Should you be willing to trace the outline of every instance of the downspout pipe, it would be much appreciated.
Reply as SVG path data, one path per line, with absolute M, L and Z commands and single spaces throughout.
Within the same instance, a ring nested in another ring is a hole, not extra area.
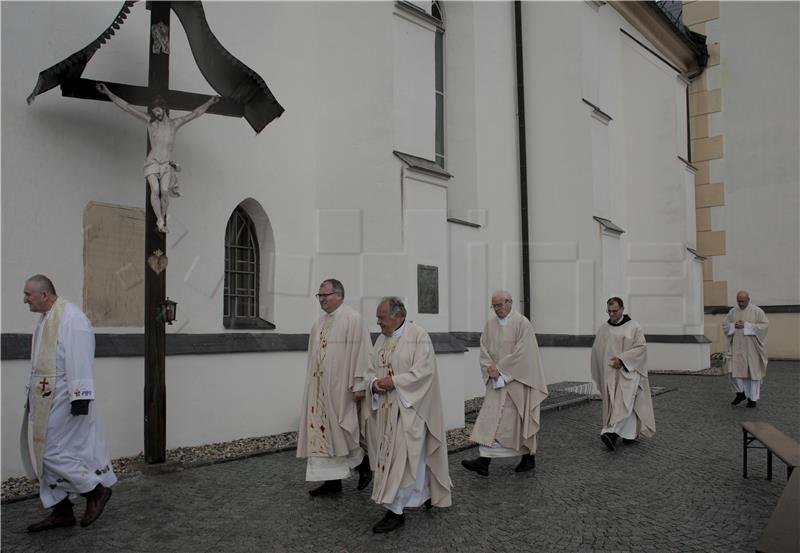
M 519 163 L 520 193 L 521 236 L 522 258 L 522 297 L 520 301 L 523 314 L 529 319 L 531 318 L 530 291 L 531 286 L 528 204 L 527 169 L 527 160 L 524 81 L 521 0 L 514 0 L 514 9 L 517 102 Z

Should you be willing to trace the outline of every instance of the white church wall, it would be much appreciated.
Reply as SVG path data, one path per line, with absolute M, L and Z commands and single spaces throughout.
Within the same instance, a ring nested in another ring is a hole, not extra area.
M 623 77 L 627 85 L 620 93 L 625 102 L 619 119 L 625 134 L 624 150 L 626 202 L 621 216 L 622 226 L 628 231 L 623 237 L 625 287 L 623 297 L 627 294 L 627 308 L 632 317 L 642 324 L 647 334 L 685 334 L 688 326 L 694 325 L 702 306 L 695 301 L 697 284 L 692 271 L 687 269 L 686 260 L 694 256 L 685 249 L 695 244 L 689 233 L 695 226 L 694 200 L 691 171 L 677 156 L 686 157 L 686 120 L 685 82 L 669 67 L 627 36 L 621 39 L 621 56 L 624 62 Z
M 592 119 L 580 92 L 588 81 L 582 70 L 580 41 L 563 41 L 563 28 L 580 28 L 584 8 L 581 4 L 527 3 L 523 7 L 525 77 L 528 142 L 529 207 L 532 243 L 532 313 L 538 332 L 562 334 L 591 333 L 591 315 L 594 311 L 594 279 L 597 250 L 592 191 Z M 552 51 L 552 44 L 560 44 L 557 52 Z M 565 90 L 577 91 L 572 94 L 564 94 Z M 539 55 L 546 50 L 550 55 Z
M 489 245 L 484 238 L 486 231 L 454 224 L 449 226 L 450 238 L 450 274 L 449 289 L 445 292 L 449 295 L 450 315 L 449 327 L 453 330 L 466 331 L 480 331 L 488 316 L 489 290 Z M 487 298 L 481 303 L 481 298 Z
M 478 397 L 483 397 L 485 394 L 485 385 L 482 379 L 479 362 L 480 348 L 474 347 L 469 349 L 462 357 L 462 362 L 461 373 L 463 377 L 464 401 Z
M 442 180 L 407 171 L 404 178 L 405 219 L 404 224 L 405 246 L 408 253 L 408 281 L 415 284 L 407 289 L 408 301 L 406 305 L 410 318 L 430 332 L 449 332 L 449 298 L 446 288 L 449 278 L 449 271 L 447 221 L 447 189 Z M 418 313 L 419 302 L 417 280 L 418 264 L 437 268 L 438 280 L 438 313 Z
M 710 344 L 687 344 L 655 343 L 651 342 L 647 344 L 648 354 L 648 370 L 668 370 L 692 372 L 708 368 L 710 364 Z
M 545 377 L 545 381 L 549 384 L 568 381 L 575 382 L 591 382 L 590 367 L 590 348 L 567 347 L 545 347 L 540 349 Z
M 444 421 L 445 430 L 464 427 L 464 405 L 465 391 L 464 368 L 464 354 L 445 354 L 436 356 L 438 375 L 442 398 Z
M 445 28 L 447 123 L 447 170 L 454 176 L 448 184 L 449 215 L 480 225 L 478 229 L 453 223 L 449 225 L 450 247 L 450 329 L 462 331 L 481 331 L 489 315 L 490 294 L 496 289 L 508 289 L 519 304 L 521 292 L 521 264 L 519 186 L 513 24 L 513 5 L 499 3 L 445 3 Z

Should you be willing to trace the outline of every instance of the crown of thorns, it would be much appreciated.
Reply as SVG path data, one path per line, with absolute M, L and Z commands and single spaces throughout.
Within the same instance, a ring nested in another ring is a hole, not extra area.
M 153 108 L 159 107 L 166 111 L 167 107 L 167 103 L 162 96 L 156 96 L 151 103 L 147 107 L 148 112 L 152 115 Z

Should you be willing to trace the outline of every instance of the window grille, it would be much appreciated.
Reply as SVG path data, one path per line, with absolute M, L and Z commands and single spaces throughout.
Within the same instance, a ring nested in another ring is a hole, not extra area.
M 237 207 L 229 220 L 226 230 L 225 241 L 224 316 L 226 327 L 236 320 L 257 319 L 259 315 L 259 250 L 256 232 L 253 222 L 242 207 Z

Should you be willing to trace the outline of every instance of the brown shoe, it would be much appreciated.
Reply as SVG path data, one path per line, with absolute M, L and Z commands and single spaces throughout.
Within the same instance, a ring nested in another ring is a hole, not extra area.
M 76 520 L 70 508 L 69 513 L 62 513 L 52 512 L 48 517 L 41 521 L 30 525 L 27 527 L 27 531 L 33 533 L 57 528 L 74 526 L 76 524 Z
M 112 494 L 111 488 L 105 487 L 99 483 L 92 492 L 86 494 L 86 509 L 83 517 L 81 520 L 81 527 L 87 527 L 98 519 L 103 512 L 105 506 Z

